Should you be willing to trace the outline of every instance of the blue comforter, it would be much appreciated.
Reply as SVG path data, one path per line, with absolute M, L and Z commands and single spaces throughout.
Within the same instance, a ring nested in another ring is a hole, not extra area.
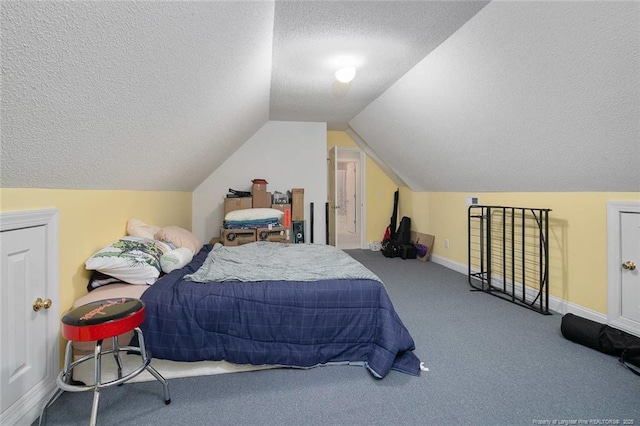
M 206 284 L 183 280 L 183 276 L 194 272 L 200 268 L 212 247 L 206 244 L 188 265 L 161 278 L 142 295 L 146 308 L 146 314 L 142 329 L 147 347 L 155 358 L 179 361 L 224 360 L 235 364 L 276 365 L 305 368 L 334 363 L 352 363 L 365 365 L 375 377 L 382 378 L 392 369 L 414 375 L 420 375 L 420 362 L 413 353 L 414 341 L 395 311 L 382 282 L 367 279 L 343 280 L 333 279 L 310 282 L 275 281 L 243 282 L 211 282 Z

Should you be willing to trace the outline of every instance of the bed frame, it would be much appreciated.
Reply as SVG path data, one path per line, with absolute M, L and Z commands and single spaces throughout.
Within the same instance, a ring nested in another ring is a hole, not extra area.
M 252 365 L 238 365 L 223 361 L 180 362 L 160 359 L 153 359 L 151 365 L 166 379 L 171 379 L 198 376 L 243 372 L 262 370 L 274 368 L 278 368 L 277 366 L 265 365 L 260 366 Z M 94 361 L 88 361 L 74 368 L 73 379 L 79 381 L 89 384 L 94 382 Z M 114 380 L 117 376 L 117 367 L 113 357 L 109 355 L 104 355 L 101 360 L 102 370 L 102 381 Z M 121 354 L 120 356 L 123 366 L 123 374 L 136 369 L 140 364 L 140 355 L 132 354 L 125 355 Z M 142 372 L 128 382 L 143 382 L 156 380 L 153 376 L 146 371 Z

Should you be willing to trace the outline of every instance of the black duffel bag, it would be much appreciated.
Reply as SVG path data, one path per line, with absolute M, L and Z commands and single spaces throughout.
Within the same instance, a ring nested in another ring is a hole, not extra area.
M 389 241 L 385 243 L 383 243 L 381 251 L 384 257 L 395 258 L 400 256 L 400 246 L 396 243 L 393 241 Z
M 630 366 L 640 367 L 640 337 L 635 336 L 607 325 L 603 324 L 568 313 L 563 316 L 561 324 L 561 331 L 563 336 L 567 339 L 609 355 L 617 356 L 620 362 L 636 374 L 640 376 L 640 370 Z

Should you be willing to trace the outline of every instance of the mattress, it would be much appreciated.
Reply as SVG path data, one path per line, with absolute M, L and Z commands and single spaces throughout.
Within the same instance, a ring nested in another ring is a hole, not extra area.
M 146 316 L 142 327 L 146 346 L 156 358 L 181 362 L 224 361 L 238 365 L 272 365 L 303 368 L 334 364 L 363 364 L 375 377 L 383 378 L 391 369 L 414 375 L 420 375 L 420 362 L 413 352 L 415 348 L 414 341 L 395 310 L 382 282 L 374 279 L 320 279 L 313 281 L 296 281 L 288 272 L 286 280 L 271 279 L 267 281 L 224 281 L 194 282 L 184 278 L 200 270 L 213 248 L 206 244 L 187 266 L 164 276 L 140 296 L 146 306 Z M 246 258 L 248 264 L 255 263 L 255 258 Z M 312 254 L 307 262 L 315 262 Z

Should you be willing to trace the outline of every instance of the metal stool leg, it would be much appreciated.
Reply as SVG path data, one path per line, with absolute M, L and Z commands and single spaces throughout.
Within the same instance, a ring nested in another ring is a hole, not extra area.
M 39 421 L 38 425 L 41 426 L 46 422 L 46 411 L 58 397 L 64 393 L 64 390 L 56 386 L 56 388 L 50 397 L 45 404 L 42 409 L 39 417 Z M 65 353 L 65 358 L 63 370 L 62 375 L 67 383 L 70 381 L 71 372 L 70 371 L 70 367 L 72 356 L 72 342 L 68 341 L 66 346 Z
M 93 400 L 91 413 L 90 426 L 95 426 L 97 421 L 97 415 L 100 395 L 101 373 L 102 340 L 99 340 L 96 342 L 94 355 L 95 361 L 95 366 L 94 373 L 95 381 L 94 396 Z
M 167 380 L 153 367 L 149 364 L 146 368 L 147 371 L 154 376 L 157 380 L 161 382 L 163 386 L 165 404 L 167 405 L 171 403 L 171 399 Z
M 72 362 L 73 356 L 73 350 L 72 341 L 68 341 L 66 345 L 65 352 L 65 360 L 63 370 L 63 381 L 68 384 L 71 380 L 72 372 L 70 367 Z
M 41 426 L 46 423 L 46 409 L 65 391 L 61 390 L 63 389 L 57 388 L 52 395 L 47 401 L 43 407 L 40 414 L 39 421 L 38 425 Z
M 118 338 L 119 337 L 115 336 L 112 338 L 113 354 L 113 355 L 117 365 L 117 378 L 120 379 L 122 378 L 122 365 L 119 354 L 120 351 L 118 343 Z
M 144 338 L 142 332 L 140 328 L 136 327 L 135 331 L 138 337 L 140 352 L 143 362 L 146 363 L 146 370 L 156 378 L 163 386 L 165 404 L 170 404 L 171 400 L 168 384 L 167 380 L 153 367 L 147 361 L 151 358 L 151 354 L 146 351 L 146 347 L 144 342 Z

